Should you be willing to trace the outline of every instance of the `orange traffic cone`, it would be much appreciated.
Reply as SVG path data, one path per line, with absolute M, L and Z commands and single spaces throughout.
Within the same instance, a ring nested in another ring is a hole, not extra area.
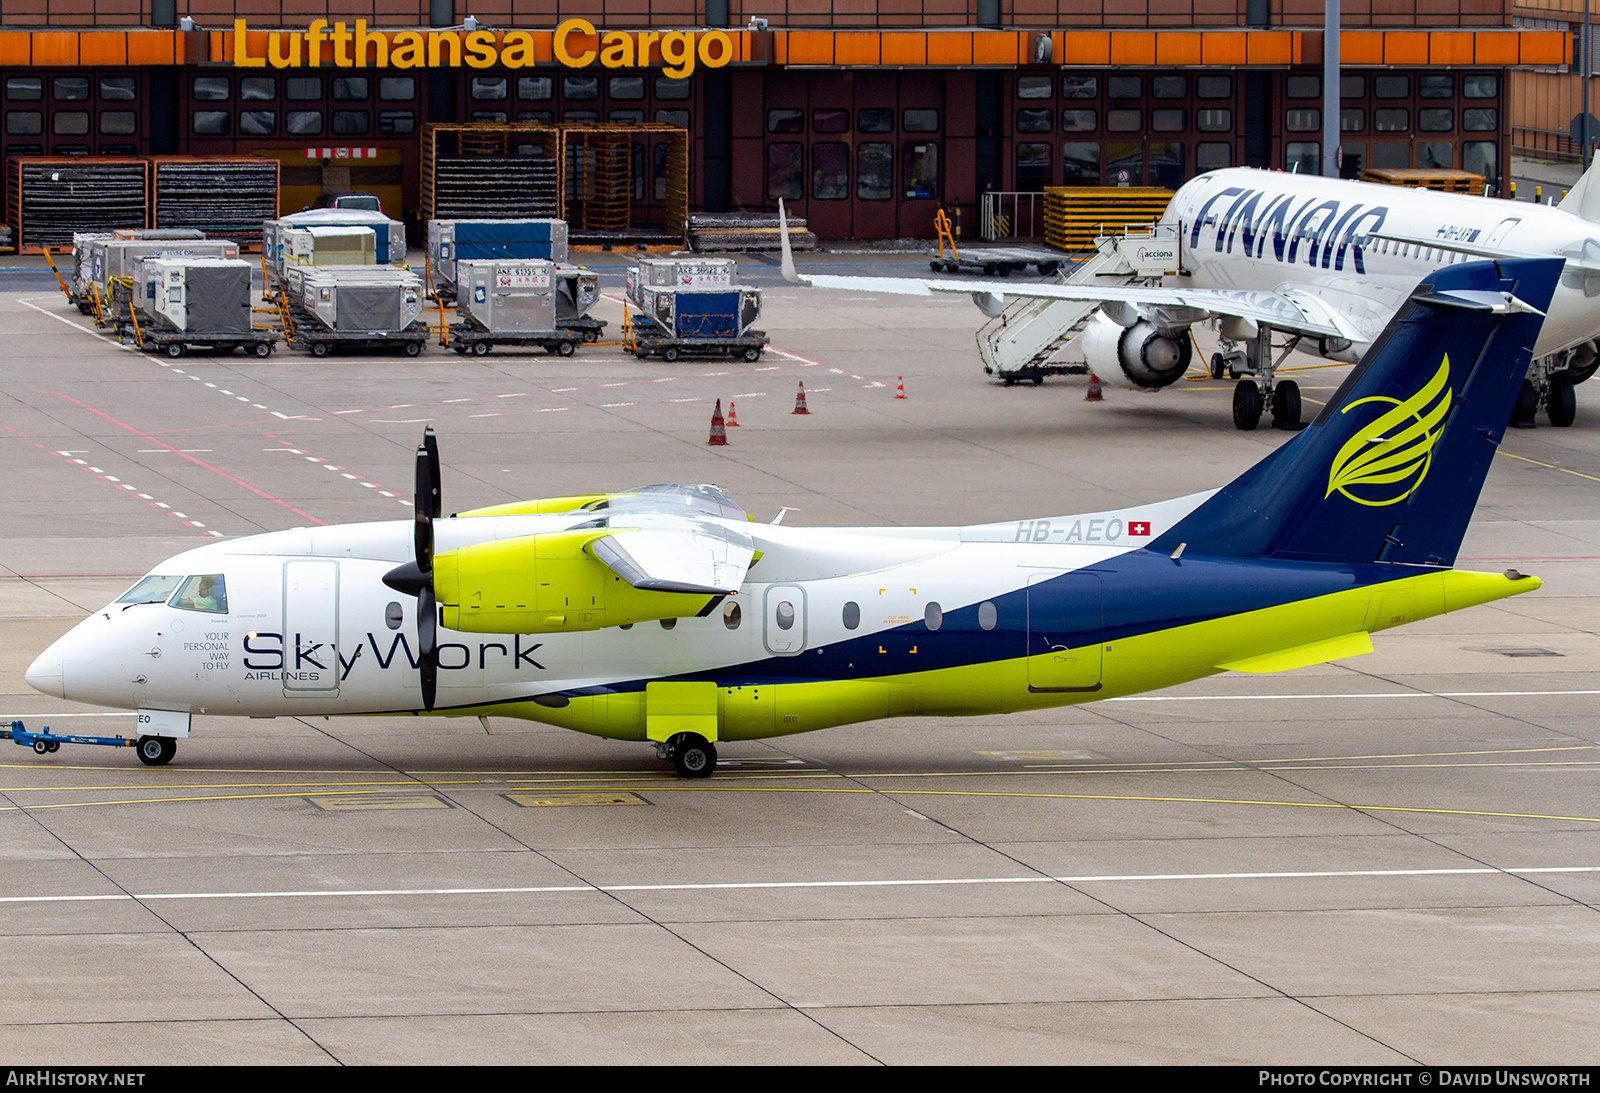
M 729 408 L 726 420 L 726 425 L 728 428 L 739 427 L 739 423 L 737 422 L 734 402 L 730 400 Z
M 798 390 L 794 409 L 791 414 L 798 415 L 808 415 L 809 411 L 807 407 L 806 398 L 803 381 L 799 381 Z
M 1089 384 L 1087 393 L 1084 401 L 1089 402 L 1096 402 L 1103 401 L 1102 391 L 1100 382 L 1097 376 L 1091 370 L 1089 373 Z
M 727 443 L 725 425 L 721 409 L 720 397 L 716 403 L 711 422 L 710 433 L 707 445 L 716 446 L 725 446 Z
M 905 399 L 906 397 L 904 390 L 903 376 L 899 376 L 897 379 L 897 387 L 895 397 L 897 399 Z

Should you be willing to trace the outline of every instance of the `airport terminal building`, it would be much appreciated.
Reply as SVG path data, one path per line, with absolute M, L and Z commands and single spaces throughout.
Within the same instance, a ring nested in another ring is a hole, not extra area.
M 369 189 L 415 218 L 426 185 L 425 138 L 429 123 L 553 126 L 635 126 L 626 160 L 632 220 L 657 223 L 672 191 L 672 128 L 687 130 L 686 201 L 691 210 L 771 210 L 782 197 L 822 239 L 931 236 L 934 209 L 942 203 L 974 217 L 978 194 L 1067 185 L 1177 185 L 1203 171 L 1235 164 L 1314 172 L 1322 154 L 1322 3 L 1309 0 L 800 0 L 6 0 L 0 15 L 0 155 L 17 156 L 268 155 L 281 161 L 282 207 L 296 211 L 325 189 Z M 1552 0 L 1543 8 L 1500 0 L 1344 0 L 1340 121 L 1345 173 L 1371 167 L 1450 167 L 1482 174 L 1498 192 L 1522 130 L 1556 143 L 1566 122 L 1581 0 Z

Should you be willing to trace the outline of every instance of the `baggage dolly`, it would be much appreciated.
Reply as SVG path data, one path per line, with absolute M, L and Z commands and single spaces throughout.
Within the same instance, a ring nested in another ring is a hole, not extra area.
M 51 754 L 59 750 L 62 743 L 70 743 L 114 747 L 135 747 L 141 762 L 149 766 L 166 765 L 176 753 L 176 742 L 175 738 L 147 735 L 136 738 L 53 734 L 46 725 L 41 733 L 26 730 L 24 722 L 15 719 L 7 728 L 0 728 L 0 739 L 10 739 L 20 746 L 30 747 L 39 755 Z
M 587 340 L 583 331 L 575 329 L 558 329 L 547 331 L 521 331 L 491 332 L 467 323 L 451 326 L 449 333 L 449 346 L 459 354 L 486 355 L 495 346 L 541 347 L 548 353 L 569 357 L 573 355 L 577 347 Z
M 980 273 L 989 277 L 1005 277 L 1014 272 L 1020 272 L 1030 265 L 1035 266 L 1039 274 L 1049 276 L 1055 274 L 1067 260 L 1067 256 L 1059 252 L 1030 247 L 962 248 L 957 253 L 953 246 L 951 256 L 935 256 L 929 264 L 932 271 L 949 273 L 968 272 Z
M 309 352 L 313 357 L 324 358 L 335 349 L 386 349 L 400 352 L 409 357 L 418 356 L 429 336 L 429 330 L 426 324 L 419 322 L 402 331 L 370 331 L 366 332 L 336 331 L 321 328 L 308 316 L 295 315 L 294 332 L 287 343 L 291 348 Z
M 266 358 L 272 354 L 278 337 L 278 331 L 258 330 L 244 336 L 238 332 L 213 334 L 146 328 L 131 332 L 132 337 L 124 337 L 125 341 L 129 340 L 148 353 L 164 354 L 172 358 L 181 358 L 191 349 L 207 349 L 228 354 L 239 348 L 258 358 Z

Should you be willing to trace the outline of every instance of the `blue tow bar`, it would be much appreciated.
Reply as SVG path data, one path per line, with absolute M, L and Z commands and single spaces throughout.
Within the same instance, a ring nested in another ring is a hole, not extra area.
M 41 732 L 31 732 L 26 729 L 24 722 L 17 720 L 11 722 L 8 728 L 0 728 L 0 739 L 10 739 L 20 746 L 30 747 L 40 755 L 56 752 L 63 743 L 85 744 L 114 747 L 138 747 L 140 740 L 117 736 L 108 737 L 76 735 L 64 735 L 52 733 L 47 725 Z

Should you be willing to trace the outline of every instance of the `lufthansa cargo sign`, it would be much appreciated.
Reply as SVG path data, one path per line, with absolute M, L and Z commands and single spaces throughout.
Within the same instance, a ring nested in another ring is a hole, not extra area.
M 741 50 L 734 34 L 719 29 L 672 31 L 599 31 L 586 19 L 568 18 L 550 32 L 471 30 L 368 30 L 367 20 L 357 19 L 353 31 L 342 21 L 313 20 L 305 31 L 250 31 L 245 19 L 235 19 L 232 35 L 231 64 L 241 68 L 297 68 L 330 65 L 342 68 L 385 68 L 490 67 L 520 68 L 556 63 L 573 69 L 596 64 L 613 69 L 661 66 L 666 76 L 686 79 L 698 66 L 721 68 L 740 58 Z

